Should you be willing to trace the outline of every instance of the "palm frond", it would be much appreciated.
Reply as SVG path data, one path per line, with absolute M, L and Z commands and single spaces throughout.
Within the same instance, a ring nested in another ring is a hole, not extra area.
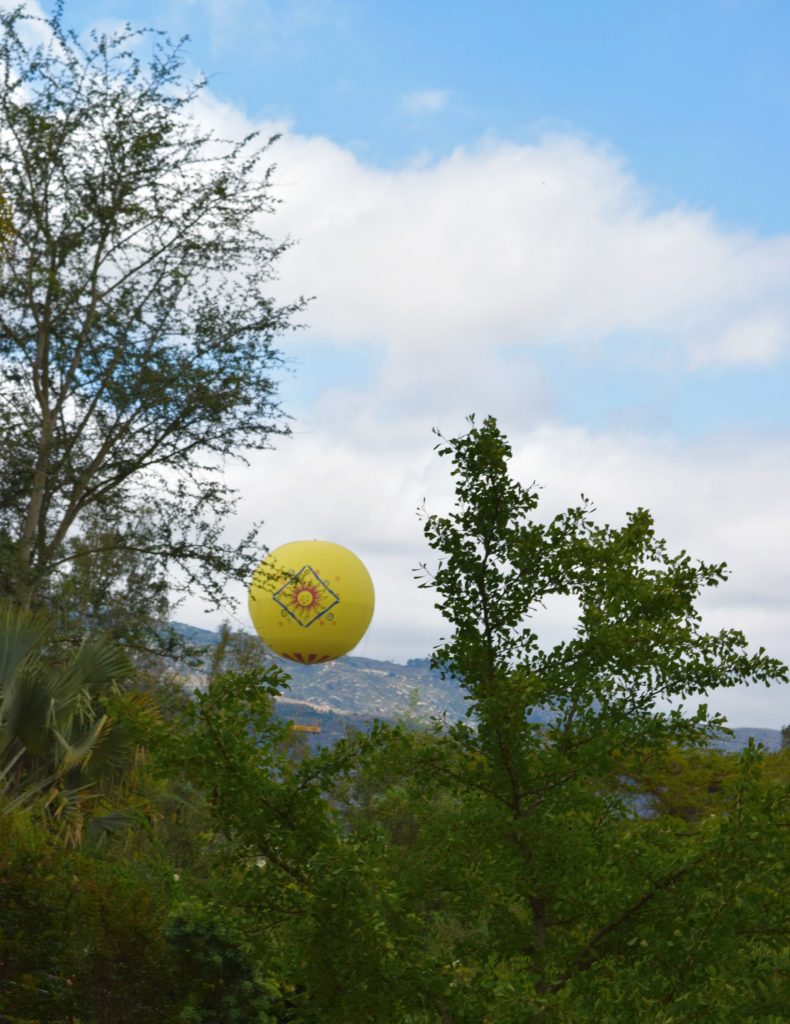
M 49 788 L 49 793 L 43 806 L 47 807 L 56 794 L 63 790 L 57 786 L 62 776 L 59 771 L 46 774 L 40 765 L 37 771 L 25 775 L 21 784 L 16 784 L 14 794 L 3 805 L 2 812 L 9 815 L 24 807 L 30 806 Z
M 89 742 L 94 731 L 93 726 L 85 739 L 74 745 L 74 753 L 90 745 L 87 755 L 82 761 L 72 762 L 80 765 L 80 770 L 86 778 L 103 784 L 115 782 L 130 769 L 134 761 L 136 745 L 124 723 L 103 715 L 104 722 L 101 730 L 96 733 L 94 742 Z
M 72 700 L 82 691 L 95 696 L 111 694 L 113 683 L 121 683 L 128 679 L 132 672 L 131 662 L 124 651 L 107 640 L 94 640 L 85 643 L 75 651 L 70 660 L 52 681 L 51 687 L 53 695 L 56 699 L 65 702 Z
M 4 693 L 8 687 L 13 686 L 20 667 L 30 655 L 41 647 L 49 633 L 51 628 L 49 621 L 45 615 L 28 611 L 17 606 L 7 600 L 1 600 L 0 605 L 0 692 Z
M 51 748 L 51 730 L 54 715 L 52 698 L 45 680 L 36 675 L 18 673 L 15 683 L 6 690 L 2 704 L 0 726 L 0 751 L 14 739 L 19 739 L 30 753 L 37 757 L 48 758 Z
M 131 828 L 146 823 L 146 816 L 142 811 L 134 808 L 124 808 L 115 810 L 103 815 L 93 815 L 87 821 L 85 832 L 88 837 L 99 845 L 103 845 L 109 838 L 120 835 Z
M 129 813 L 102 806 L 106 794 L 133 766 L 137 749 L 133 736 L 137 724 L 155 723 L 160 713 L 156 701 L 148 695 L 131 695 L 125 688 L 133 668 L 125 652 L 107 640 L 91 639 L 70 652 L 50 643 L 52 628 L 44 615 L 27 612 L 0 601 L 0 794 L 3 798 L 0 812 L 4 815 L 23 807 L 38 807 L 66 843 L 77 846 L 93 816 L 98 823 L 90 828 L 97 837 L 111 835 L 133 820 Z M 120 720 L 110 716 L 116 705 Z
M 92 723 L 85 734 L 79 738 L 66 739 L 59 731 L 53 730 L 62 751 L 61 770 L 64 774 L 76 767 L 83 767 L 90 760 L 101 741 L 105 732 L 111 727 L 111 721 L 107 715 L 102 715 Z

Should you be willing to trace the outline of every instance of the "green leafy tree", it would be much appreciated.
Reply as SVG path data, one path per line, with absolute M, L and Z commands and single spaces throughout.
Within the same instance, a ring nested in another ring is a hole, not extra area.
M 188 645 L 178 642 L 178 636 L 168 622 L 171 606 L 167 566 L 156 551 L 158 529 L 155 521 L 137 520 L 134 531 L 139 546 L 132 550 L 128 545 L 128 521 L 124 510 L 107 509 L 98 514 L 94 509 L 82 516 L 80 531 L 68 537 L 64 545 L 64 563 L 68 568 L 50 589 L 48 601 L 64 635 L 75 631 L 75 627 L 83 634 L 100 633 L 125 645 L 133 653 L 136 666 L 143 668 L 146 654 L 155 658 L 159 672 L 164 672 L 161 654 L 183 652 Z
M 435 653 L 434 665 L 462 680 L 478 724 L 456 726 L 450 740 L 466 760 L 446 778 L 487 826 L 475 859 L 496 863 L 496 885 L 511 908 L 499 943 L 491 944 L 490 931 L 477 951 L 477 984 L 502 1007 L 491 1020 L 529 1019 L 574 1020 L 693 1019 L 708 1006 L 706 1020 L 746 1019 L 755 1006 L 779 1014 L 777 975 L 781 928 L 774 934 L 781 851 L 778 792 L 759 793 L 759 752 L 747 753 L 728 814 L 705 816 L 696 830 L 672 817 L 650 817 L 628 766 L 647 754 L 703 745 L 724 723 L 702 703 L 693 713 L 683 707 L 722 686 L 787 682 L 787 667 L 761 650 L 752 654 L 739 630 L 705 633 L 695 604 L 701 592 L 726 580 L 726 566 L 694 562 L 685 551 L 673 555 L 655 533 L 650 513 L 640 508 L 619 528 L 596 524 L 588 500 L 543 523 L 535 518 L 539 494 L 509 476 L 510 446 L 492 418 L 460 437 L 440 443 L 439 453 L 452 459 L 457 501 L 450 515 L 426 517 L 425 536 L 443 560 L 424 584 L 435 587 L 442 611 L 455 632 Z M 579 609 L 573 638 L 545 649 L 532 619 L 549 597 L 574 597 Z M 741 929 L 727 884 L 751 898 L 750 928 Z M 713 998 L 724 977 L 723 962 L 730 971 L 726 995 Z M 759 963 L 766 1001 L 754 996 Z M 764 884 L 751 885 L 756 864 L 763 864 Z M 680 948 L 686 969 L 679 983 L 675 963 Z M 533 721 L 537 709 L 550 712 L 546 723 Z M 733 971 L 732 964 L 749 962 L 749 970 Z
M 421 952 L 415 930 L 420 925 L 415 917 L 400 918 L 397 895 L 387 875 L 387 853 L 376 830 L 354 829 L 341 816 L 333 791 L 342 777 L 360 770 L 360 751 L 368 740 L 360 735 L 340 742 L 335 748 L 294 760 L 287 748 L 288 725 L 272 718 L 272 699 L 285 682 L 278 668 L 215 675 L 208 691 L 198 694 L 179 722 L 163 723 L 148 734 L 153 766 L 167 779 L 189 784 L 209 795 L 213 823 L 204 840 L 215 860 L 210 882 L 200 886 L 200 901 L 205 906 L 233 908 L 233 936 L 221 927 L 177 926 L 173 933 L 184 955 L 213 955 L 227 940 L 240 951 L 229 966 L 250 993 L 270 992 L 270 1001 L 286 1021 L 408 1020 L 408 1011 L 419 1005 L 421 988 L 408 976 Z M 203 995 L 195 988 L 196 1006 L 212 1005 L 221 995 L 218 970 L 207 978 Z
M 255 547 L 255 530 L 235 546 L 221 540 L 222 525 L 234 508 L 235 494 L 222 482 L 222 462 L 265 447 L 286 428 L 276 402 L 276 337 L 289 327 L 302 302 L 279 305 L 269 296 L 275 265 L 288 243 L 272 242 L 263 227 L 275 204 L 266 157 L 269 143 L 252 137 L 225 143 L 190 120 L 190 105 L 204 85 L 183 79 L 181 48 L 156 34 L 128 28 L 95 36 L 87 47 L 62 25 L 60 11 L 38 23 L 51 42 L 29 45 L 24 29 L 31 16 L 20 8 L 0 13 L 0 182 L 14 214 L 14 254 L 0 281 L 0 365 L 3 375 L 0 427 L 0 590 L 24 605 L 66 602 L 76 588 L 85 602 L 84 583 L 68 580 L 87 557 L 152 561 L 155 600 L 160 599 L 160 580 L 177 578 L 219 603 L 225 581 L 248 574 Z M 94 615 L 104 606 L 99 592 L 91 600 Z

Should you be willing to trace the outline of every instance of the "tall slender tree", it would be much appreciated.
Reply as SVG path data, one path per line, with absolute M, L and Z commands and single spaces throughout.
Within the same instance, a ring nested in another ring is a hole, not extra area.
M 74 556 L 104 555 L 106 547 L 154 562 L 156 579 L 175 577 L 219 602 L 226 579 L 244 577 L 251 562 L 255 532 L 233 546 L 222 541 L 222 529 L 237 497 L 222 479 L 223 461 L 267 446 L 288 428 L 276 398 L 277 336 L 290 327 L 303 301 L 280 304 L 270 294 L 275 265 L 289 243 L 270 239 L 264 225 L 276 204 L 267 158 L 270 142 L 253 135 L 228 143 L 194 121 L 192 104 L 205 84 L 184 78 L 182 47 L 157 33 L 127 28 L 81 40 L 63 25 L 60 7 L 50 19 L 34 19 L 20 8 L 0 13 L 0 181 L 14 220 L 13 252 L 0 283 L 0 591 L 26 606 L 57 602 Z M 90 543 L 73 544 L 90 517 Z M 29 43 L 31 20 L 42 43 Z M 113 529 L 95 528 L 105 517 Z

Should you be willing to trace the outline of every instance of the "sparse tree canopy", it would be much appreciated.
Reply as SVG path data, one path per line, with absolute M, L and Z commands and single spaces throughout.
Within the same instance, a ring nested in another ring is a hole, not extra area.
M 276 401 L 274 338 L 289 327 L 302 301 L 279 305 L 270 294 L 275 265 L 288 243 L 271 241 L 261 223 L 275 205 L 266 159 L 269 143 L 253 136 L 227 143 L 190 119 L 190 105 L 203 87 L 184 80 L 180 47 L 155 33 L 126 29 L 83 42 L 63 28 L 59 14 L 35 25 L 50 41 L 37 46 L 27 42 L 30 17 L 18 9 L 0 14 L 0 183 L 14 220 L 13 251 L 0 282 L 0 428 L 0 591 L 26 605 L 58 602 L 75 553 L 85 561 L 91 543 L 75 543 L 87 524 L 102 557 L 109 544 L 117 554 L 146 559 L 158 591 L 178 567 L 184 587 L 198 583 L 209 597 L 219 601 L 225 580 L 246 575 L 252 554 L 253 534 L 234 547 L 221 542 L 221 529 L 236 499 L 221 478 L 223 460 L 269 446 L 274 435 L 288 432 Z

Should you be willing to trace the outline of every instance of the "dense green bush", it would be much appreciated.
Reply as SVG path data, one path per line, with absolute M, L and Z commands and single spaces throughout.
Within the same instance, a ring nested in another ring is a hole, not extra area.
M 167 1018 L 164 1008 L 172 1006 L 174 957 L 162 930 L 172 904 L 172 883 L 160 865 L 114 857 L 113 852 L 67 850 L 32 820 L 16 814 L 0 838 L 0 982 L 3 1012 L 8 1016 L 56 1024 L 73 1021 L 130 1024 Z

